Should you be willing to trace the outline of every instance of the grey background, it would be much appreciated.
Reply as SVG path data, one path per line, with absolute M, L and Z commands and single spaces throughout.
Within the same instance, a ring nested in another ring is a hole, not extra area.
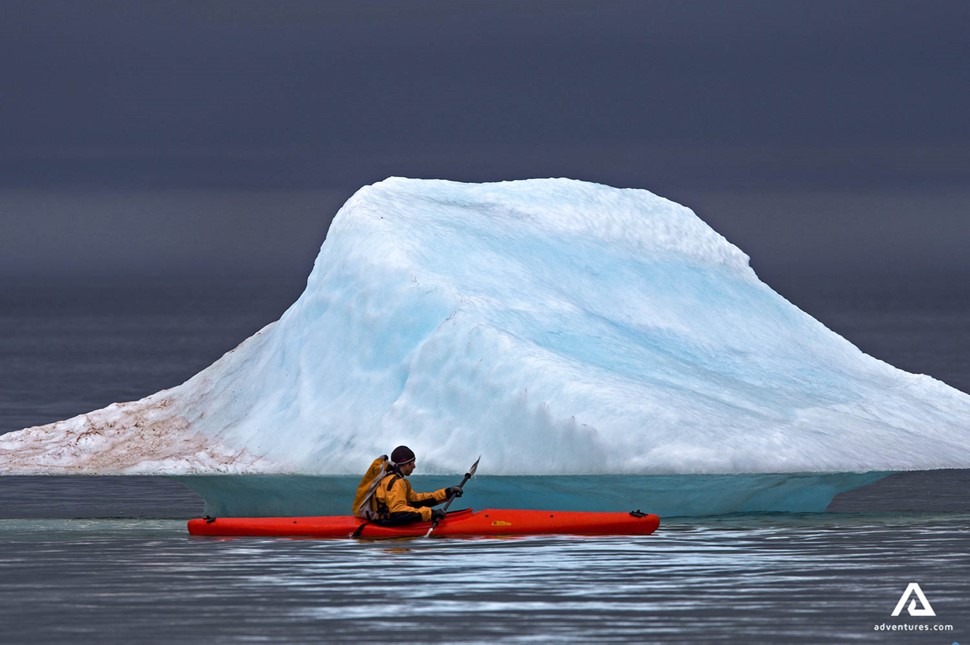
M 291 294 L 305 281 L 334 212 L 359 187 L 391 175 L 476 181 L 561 176 L 651 190 L 690 207 L 749 255 L 762 278 L 791 297 L 855 277 L 905 282 L 919 289 L 961 289 L 968 267 L 970 188 L 970 4 L 963 2 L 694 1 L 289 2 L 163 2 L 7 0 L 0 7 L 0 280 L 7 285 L 73 282 L 271 280 Z

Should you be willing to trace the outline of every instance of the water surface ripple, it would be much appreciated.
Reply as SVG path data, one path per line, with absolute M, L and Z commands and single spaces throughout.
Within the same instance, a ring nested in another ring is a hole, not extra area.
M 190 538 L 182 520 L 0 520 L 0 605 L 4 612 L 2 642 L 249 642 L 347 642 L 395 640 L 410 642 L 804 642 L 956 642 L 970 628 L 966 603 L 970 566 L 967 537 L 970 515 L 746 515 L 667 523 L 653 536 L 634 538 L 551 537 L 502 539 L 376 541 Z M 935 618 L 890 617 L 903 590 L 918 581 L 937 614 Z M 880 624 L 954 625 L 954 632 L 878 632 L 873 627 Z

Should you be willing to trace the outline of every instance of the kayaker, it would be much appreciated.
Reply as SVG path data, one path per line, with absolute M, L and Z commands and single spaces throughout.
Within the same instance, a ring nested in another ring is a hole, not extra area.
M 402 445 L 395 448 L 391 454 L 387 474 L 383 477 L 374 494 L 372 506 L 377 515 L 373 523 L 388 526 L 398 525 L 421 521 L 429 521 L 444 518 L 444 511 L 432 507 L 445 502 L 451 497 L 461 497 L 462 489 L 458 487 L 443 488 L 429 493 L 414 492 L 407 478 L 415 470 L 416 456 L 410 448 Z

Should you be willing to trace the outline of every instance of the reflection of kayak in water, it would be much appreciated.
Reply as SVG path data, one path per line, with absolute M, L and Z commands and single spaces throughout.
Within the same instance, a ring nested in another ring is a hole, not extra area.
M 560 534 L 569 535 L 648 535 L 659 527 L 659 516 L 636 511 L 628 513 L 608 512 L 571 512 L 487 509 L 480 511 L 467 509 L 446 514 L 433 531 L 432 537 L 459 537 Z M 189 534 L 201 536 L 232 536 L 314 538 L 346 538 L 355 534 L 362 538 L 399 538 L 425 536 L 432 525 L 430 521 L 390 527 L 373 524 L 353 516 L 322 516 L 316 517 L 235 518 L 196 518 L 188 522 Z

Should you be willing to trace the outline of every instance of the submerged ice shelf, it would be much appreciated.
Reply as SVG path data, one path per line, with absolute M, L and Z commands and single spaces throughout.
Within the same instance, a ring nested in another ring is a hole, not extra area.
M 632 482 L 629 495 L 677 477 L 744 475 L 748 484 L 723 487 L 721 502 L 684 484 L 671 489 L 672 506 L 735 504 L 747 486 L 754 499 L 787 498 L 791 507 L 878 476 L 854 474 L 970 466 L 970 396 L 926 376 L 908 374 L 865 354 L 775 293 L 754 274 L 745 255 L 686 208 L 643 190 L 620 189 L 559 178 L 480 184 L 394 178 L 360 189 L 337 214 L 302 295 L 282 316 L 188 382 L 143 399 L 0 437 L 0 474 L 302 475 L 353 480 L 377 456 L 404 442 L 416 450 L 423 474 L 461 473 L 478 454 L 484 455 L 482 473 L 504 483 L 488 499 L 505 500 L 517 486 L 520 499 L 575 500 L 609 499 L 605 492 L 579 490 L 590 476 Z
M 570 511 L 623 511 L 643 510 L 665 517 L 697 516 L 759 512 L 817 513 L 825 511 L 836 495 L 876 482 L 889 473 L 785 473 L 781 474 L 524 476 L 481 476 L 467 486 L 465 494 L 453 508 L 511 508 Z M 355 476 L 294 476 L 290 475 L 220 476 L 193 475 L 176 477 L 180 482 L 200 495 L 205 501 L 205 514 L 214 517 L 254 517 L 348 515 L 359 479 Z M 412 481 L 416 490 L 432 490 L 456 484 L 455 477 L 435 476 L 413 476 Z

